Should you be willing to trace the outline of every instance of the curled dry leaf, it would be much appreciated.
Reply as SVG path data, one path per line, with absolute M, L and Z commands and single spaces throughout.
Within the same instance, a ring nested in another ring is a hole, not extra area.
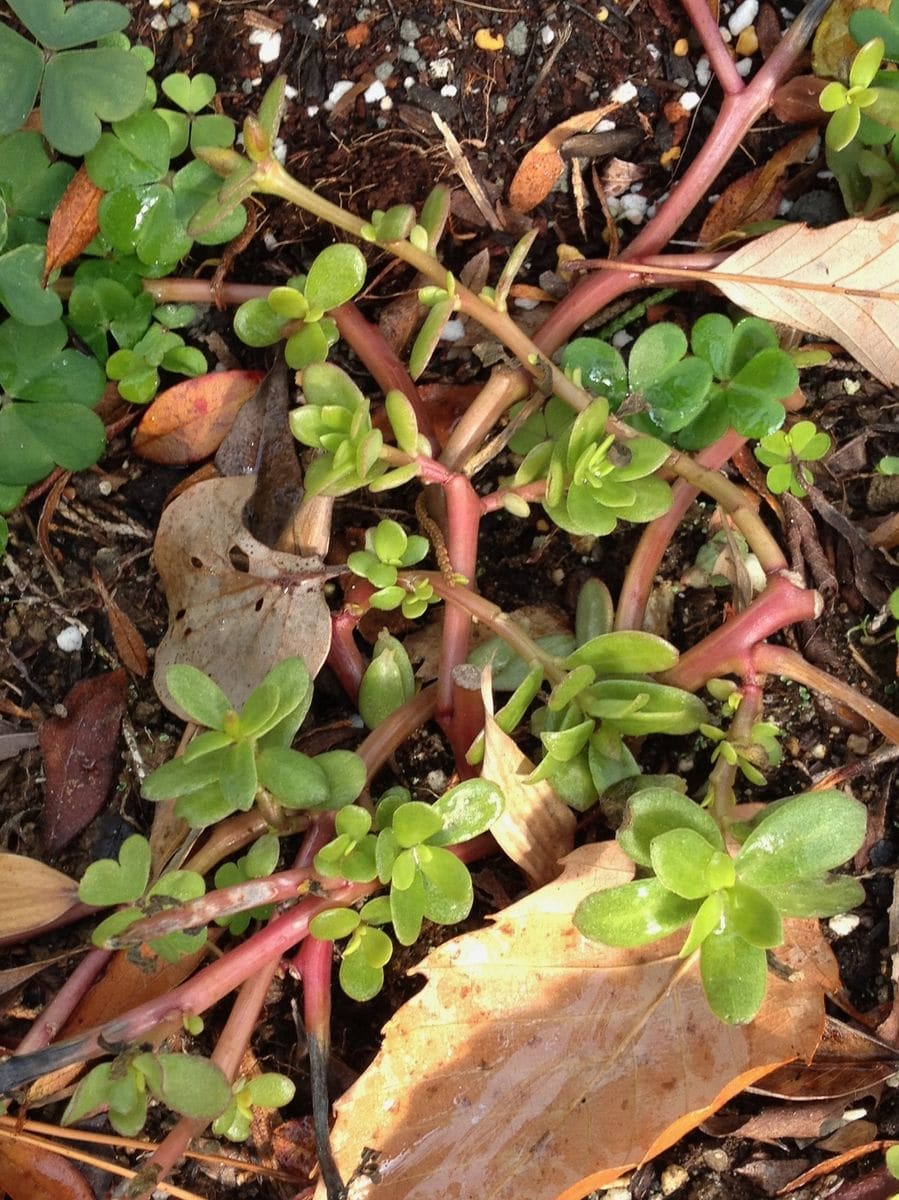
M 783 194 L 783 185 L 788 167 L 804 162 L 819 136 L 817 130 L 809 128 L 776 152 L 761 166 L 740 177 L 727 187 L 712 207 L 700 230 L 699 241 L 705 244 L 713 243 L 727 234 L 739 230 L 752 223 L 776 217 Z
M 166 670 L 176 663 L 189 663 L 211 676 L 238 707 L 267 672 L 285 657 L 300 655 L 314 677 L 326 658 L 330 643 L 330 614 L 322 589 L 328 573 L 318 558 L 302 558 L 269 549 L 250 535 L 243 525 L 243 510 L 254 489 L 254 477 L 232 477 L 201 482 L 173 501 L 161 516 L 153 556 L 169 603 L 169 628 L 156 653 L 154 685 L 163 704 L 186 720 L 165 686 Z
M 19 1130 L 0 1129 L 0 1181 L 5 1194 L 12 1200 L 94 1200 L 94 1191 L 73 1164 L 37 1139 L 23 1136 Z
M 528 151 L 515 174 L 509 189 L 509 203 L 519 212 L 529 212 L 547 196 L 563 171 L 564 163 L 560 150 L 563 143 L 574 134 L 591 131 L 605 117 L 620 107 L 619 103 L 611 103 L 572 117 L 556 126 Z
M 22 934 L 55 920 L 77 902 L 77 882 L 36 860 L 21 855 L 0 853 L 0 937 Z
M 539 887 L 556 878 L 561 872 L 560 860 L 572 850 L 576 825 L 575 813 L 560 800 L 547 779 L 530 784 L 526 778 L 534 769 L 534 765 L 507 734 L 499 727 L 492 714 L 492 695 L 489 682 L 489 671 L 484 671 L 484 700 L 486 710 L 484 755 L 481 776 L 499 785 L 505 800 L 503 812 L 489 830 L 502 849 L 525 873 L 532 884 Z
M 42 285 L 45 286 L 51 273 L 79 256 L 99 231 L 98 212 L 100 203 L 105 193 L 92 183 L 83 164 L 72 178 L 52 214 L 48 229 Z
M 44 762 L 45 788 L 42 821 L 46 848 L 52 855 L 65 846 L 90 822 L 105 803 L 113 784 L 118 760 L 118 738 L 127 698 L 127 676 L 123 669 L 77 682 L 65 698 L 66 717 L 50 717 L 39 730 L 39 740 Z
M 585 940 L 572 925 L 572 913 L 586 894 L 628 881 L 633 867 L 614 843 L 581 847 L 568 856 L 562 876 L 504 911 L 490 929 L 457 938 L 433 951 L 421 966 L 429 984 L 387 1023 L 383 1048 L 373 1064 L 338 1103 L 332 1148 L 344 1179 L 353 1176 L 367 1147 L 374 1151 L 379 1182 L 359 1176 L 350 1187 L 353 1200 L 444 1200 L 476 1196 L 486 1200 L 577 1200 L 677 1141 L 740 1090 L 780 1064 L 812 1055 L 823 1028 L 823 990 L 839 985 L 835 963 L 815 922 L 789 922 L 789 944 L 776 952 L 794 977 L 769 977 L 768 997 L 756 1021 L 746 1026 L 726 1026 L 712 1016 L 703 995 L 696 965 L 676 958 L 679 937 L 636 950 L 611 949 Z
M 899 384 L 899 306 L 895 303 L 899 284 L 899 213 L 874 220 L 851 219 L 818 229 L 793 224 L 768 233 L 734 252 L 709 276 L 714 284 L 731 301 L 752 314 L 837 341 L 866 369 L 887 386 Z
M 127 669 L 141 678 L 146 676 L 148 668 L 148 655 L 142 635 L 128 616 L 119 606 L 109 592 L 99 572 L 93 566 L 92 571 L 92 581 L 105 607 L 115 648 L 120 659 Z
M 176 466 L 188 465 L 214 453 L 222 443 L 244 403 L 256 392 L 265 373 L 259 371 L 234 370 L 212 373 L 183 381 L 161 392 L 147 409 L 138 426 L 132 444 L 135 453 L 150 461 Z

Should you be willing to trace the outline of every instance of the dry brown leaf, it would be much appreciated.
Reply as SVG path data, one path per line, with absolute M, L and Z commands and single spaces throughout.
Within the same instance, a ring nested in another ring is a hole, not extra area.
M 66 717 L 51 716 L 42 726 L 39 733 L 45 776 L 42 824 L 46 849 L 52 854 L 57 853 L 90 823 L 106 802 L 114 782 L 118 761 L 119 734 L 127 700 L 127 675 L 122 669 L 78 681 L 65 697 Z
M 605 117 L 620 107 L 619 103 L 611 103 L 570 118 L 556 126 L 528 151 L 515 174 L 509 189 L 509 203 L 519 212 L 529 212 L 548 195 L 564 168 L 564 162 L 559 150 L 563 143 L 574 134 L 590 131 Z
M 886 14 L 891 0 L 835 0 L 818 24 L 812 47 L 812 69 L 817 76 L 835 78 L 847 83 L 849 69 L 859 47 L 848 31 L 848 21 L 853 12 L 861 8 L 874 9 Z
M 125 667 L 134 674 L 141 678 L 146 676 L 148 668 L 148 657 L 144 639 L 132 621 L 111 596 L 97 569 L 92 567 L 92 581 L 105 607 L 114 644 L 119 657 Z
M 819 135 L 816 129 L 809 129 L 799 135 L 775 153 L 761 166 L 738 178 L 724 190 L 706 217 L 699 234 L 700 243 L 707 244 L 715 242 L 724 235 L 740 229 L 751 223 L 776 217 L 783 194 L 783 184 L 787 169 L 791 166 L 804 162 Z
M 215 453 L 230 430 L 240 409 L 256 392 L 263 377 L 260 371 L 234 370 L 218 372 L 184 380 L 159 394 L 146 410 L 134 435 L 131 449 L 142 458 L 169 465 L 188 465 Z
M 53 921 L 77 903 L 78 884 L 63 874 L 34 859 L 14 854 L 0 853 L 0 937 L 19 934 L 39 927 Z
M 489 672 L 485 671 L 485 706 L 487 710 L 484 727 L 485 738 L 482 777 L 500 786 L 505 802 L 503 812 L 490 831 L 502 849 L 525 873 L 533 885 L 541 886 L 556 878 L 561 872 L 560 860 L 573 849 L 576 820 L 574 812 L 559 799 L 548 780 L 529 783 L 526 778 L 534 769 L 534 765 L 519 748 L 511 737 L 500 729 L 490 710 Z
M 755 315 L 837 341 L 879 380 L 890 387 L 899 382 L 899 307 L 894 296 L 899 289 L 899 213 L 875 221 L 852 219 L 814 230 L 804 225 L 790 225 L 771 232 L 739 249 L 710 274 L 713 282 L 732 302 Z M 881 297 L 879 292 L 891 293 L 893 298 Z
M 566 858 L 563 876 L 504 911 L 491 928 L 455 939 L 432 952 L 421 965 L 429 984 L 386 1025 L 384 1047 L 373 1064 L 338 1103 L 332 1145 L 344 1179 L 356 1173 L 366 1147 L 374 1151 L 379 1183 L 360 1175 L 350 1187 L 351 1200 L 563 1200 L 576 1200 L 672 1144 L 755 1079 L 789 1060 L 811 1057 L 822 1031 L 824 989 L 838 986 L 836 965 L 815 922 L 789 922 L 790 944 L 776 953 L 793 975 L 790 981 L 770 975 L 767 999 L 756 1021 L 746 1026 L 727 1026 L 711 1016 L 694 966 L 676 958 L 679 937 L 638 950 L 610 949 L 584 939 L 572 924 L 572 913 L 585 895 L 630 879 L 633 866 L 612 843 L 581 847 Z
M 243 508 L 254 491 L 255 478 L 247 476 L 212 480 L 198 484 L 169 504 L 160 521 L 153 555 L 169 604 L 169 628 L 156 653 L 154 685 L 162 702 L 183 719 L 188 718 L 173 701 L 165 685 L 166 668 L 176 663 L 189 663 L 211 676 L 238 707 L 266 673 L 285 657 L 300 655 L 314 677 L 326 658 L 330 643 L 330 614 L 322 589 L 328 573 L 319 559 L 299 557 L 271 550 L 254 539 L 243 526 Z
M 46 286 L 50 274 L 79 256 L 99 231 L 98 214 L 99 205 L 105 193 L 91 181 L 84 166 L 81 166 L 70 181 L 51 217 L 48 230 L 42 286 Z
M 74 1165 L 65 1158 L 40 1144 L 37 1139 L 20 1137 L 17 1133 L 5 1130 L 0 1132 L 0 1187 L 11 1200 L 94 1200 L 94 1191 Z
M 78 954 L 78 950 L 69 950 L 41 960 L 24 964 L 20 966 L 0 970 L 0 996 L 16 989 L 33 977 L 51 966 L 69 961 Z

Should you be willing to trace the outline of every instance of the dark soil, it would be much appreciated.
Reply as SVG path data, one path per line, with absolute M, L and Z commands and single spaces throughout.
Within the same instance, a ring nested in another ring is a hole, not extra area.
M 289 168 L 305 183 L 356 212 L 422 200 L 438 181 L 455 188 L 445 260 L 456 271 L 482 249 L 500 258 L 521 232 L 502 202 L 525 149 L 563 119 L 603 103 L 616 85 L 631 79 L 639 95 L 615 120 L 628 137 L 619 156 L 643 168 L 645 196 L 655 202 L 673 181 L 660 159 L 673 145 L 683 146 L 682 162 L 701 144 L 718 104 L 714 85 L 690 123 L 664 106 L 692 82 L 697 50 L 677 58 L 672 47 L 688 31 L 677 4 L 663 0 L 609 7 L 607 21 L 593 19 L 594 6 L 544 0 L 510 0 L 500 8 L 464 2 L 394 0 L 366 9 L 348 0 L 288 4 L 211 0 L 168 8 L 132 0 L 132 35 L 155 48 L 159 77 L 170 71 L 209 72 L 218 80 L 223 111 L 237 118 L 251 111 L 266 83 L 283 71 L 295 92 L 282 130 Z M 94 566 L 151 648 L 166 628 L 166 605 L 150 560 L 153 533 L 166 496 L 184 474 L 132 458 L 127 431 L 114 438 L 99 468 L 69 480 L 49 530 L 49 562 L 37 537 L 44 496 L 37 496 L 13 517 L 9 557 L 0 566 L 0 732 L 28 732 L 59 711 L 72 685 L 117 665 L 107 616 L 90 577 Z M 828 772 L 848 768 L 854 793 L 871 806 L 876 838 L 858 863 L 870 892 L 857 931 L 834 940 L 844 977 L 846 1007 L 873 1028 L 891 1005 L 889 908 L 899 838 L 890 792 L 895 770 L 890 760 L 867 762 L 879 742 L 870 729 L 823 697 L 774 681 L 765 715 L 784 729 L 784 762 L 757 798 L 768 799 L 801 789 Z M 106 811 L 58 856 L 46 860 L 42 837 L 42 758 L 37 746 L 0 761 L 0 849 L 44 859 L 75 878 L 133 831 L 147 831 L 152 814 L 136 786 L 134 748 L 151 768 L 169 756 L 183 729 L 158 702 L 148 680 L 132 677 L 125 724 L 131 735 Z M 544 531 L 536 514 L 529 525 L 501 515 L 484 522 L 481 591 L 507 609 L 540 602 L 572 611 L 577 588 L 590 573 L 600 573 L 615 594 L 634 544 L 630 529 L 593 548 Z M 810 1140 L 775 1135 L 760 1141 L 696 1133 L 630 1177 L 633 1200 L 676 1193 L 692 1200 L 755 1200 L 827 1155 Z M 871 516 L 871 465 L 896 450 L 895 403 L 868 380 L 851 399 L 841 384 L 859 373 L 839 361 L 808 376 L 809 415 L 830 432 L 838 452 L 861 441 L 862 453 L 852 466 L 818 479 L 830 502 L 862 530 Z M 896 707 L 895 642 L 886 630 L 872 635 L 862 623 L 873 611 L 841 534 L 818 518 L 819 548 L 840 582 L 817 629 L 796 631 L 808 656 L 890 707 Z M 303 269 L 330 238 L 295 209 L 269 202 L 260 212 L 256 239 L 235 259 L 230 279 L 275 284 Z M 384 994 L 363 1008 L 338 997 L 333 1027 L 335 1095 L 376 1053 L 381 1025 L 421 984 L 405 975 L 427 944 L 394 959 Z M 525 283 L 555 266 L 554 246 L 566 241 L 601 254 L 604 219 L 592 193 L 581 216 L 572 190 L 556 192 L 535 214 L 548 236 L 537 241 Z M 293 985 L 284 980 L 275 988 L 254 1048 L 265 1066 L 286 1071 L 299 1082 L 291 1119 L 309 1114 L 305 1056 L 295 1020 Z M 434 773 L 450 773 L 452 762 L 435 727 L 428 727 L 397 755 L 396 776 L 424 796 L 433 794 Z M 727 592 L 677 588 L 668 633 L 678 645 L 691 644 L 719 622 Z M 2 999 L 0 1038 L 11 1049 L 63 977 L 55 968 Z M 477 901 L 470 927 L 524 892 L 524 880 L 499 858 L 474 871 Z M 461 186 L 431 113 L 448 122 L 506 228 L 491 230 Z M 665 558 L 664 583 L 678 582 L 702 544 L 711 509 L 697 506 Z M 700 746 L 649 748 L 652 770 L 679 770 L 699 780 L 708 762 Z M 347 722 L 351 714 L 328 671 L 322 675 L 311 725 Z M 217 1199 L 230 1194 L 236 1182 L 218 1170 L 190 1166 L 178 1177 L 183 1186 Z M 1 952 L 5 968 L 80 942 L 83 928 Z M 856 1093 L 846 1107 L 863 1106 L 881 1138 L 899 1133 L 899 1112 L 888 1089 L 878 1107 Z M 234 341 L 227 318 L 210 310 L 207 327 L 244 366 L 266 366 L 264 355 Z M 373 256 L 368 301 L 396 296 L 411 280 Z M 778 1101 L 741 1096 L 722 1114 L 736 1125 Z M 768 129 L 750 136 L 737 175 L 773 149 Z M 249 38 L 254 30 L 281 35 L 277 60 L 264 65 Z M 238 1184 L 248 1200 L 292 1194 L 247 1175 Z M 448 354 L 445 378 L 486 378 L 486 370 Z M 508 49 L 494 54 L 474 44 L 480 28 L 504 33 Z M 61 651 L 56 636 L 72 623 L 86 631 L 78 652 Z M 583 821 L 582 841 L 606 835 L 601 817 L 593 813 Z M 328 113 L 323 106 L 340 79 L 355 88 Z M 379 78 L 391 105 L 365 101 L 363 90 Z M 695 299 L 683 295 L 674 299 L 678 319 L 693 320 Z M 339 518 L 349 529 L 372 522 L 346 504 Z M 832 1193 L 831 1177 L 795 1194 L 808 1198 Z M 570 26 L 570 34 L 543 80 L 537 75 Z M 437 941 L 454 931 L 428 930 Z M 895 494 L 878 509 L 895 508 Z

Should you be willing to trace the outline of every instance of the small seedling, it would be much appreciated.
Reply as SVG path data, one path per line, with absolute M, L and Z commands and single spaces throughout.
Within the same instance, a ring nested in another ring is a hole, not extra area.
M 738 854 L 729 854 L 720 829 L 709 813 L 678 792 L 661 787 L 642 790 L 630 800 L 627 819 L 617 835 L 620 846 L 648 876 L 586 897 L 575 910 L 575 925 L 585 936 L 608 945 L 631 948 L 654 942 L 688 925 L 690 930 L 679 954 L 684 958 L 699 950 L 702 984 L 712 1011 L 725 1022 L 735 1024 L 752 1021 L 762 1004 L 767 986 L 767 952 L 783 943 L 782 917 L 819 917 L 837 914 L 857 906 L 865 896 L 859 881 L 830 873 L 851 858 L 863 842 L 867 812 L 862 804 L 836 791 L 803 794 L 778 801 L 750 825 L 735 825 L 728 831 L 743 842 Z
M 333 319 L 324 314 L 352 299 L 364 285 L 366 273 L 365 259 L 358 248 L 346 242 L 327 247 L 316 257 L 307 275 L 289 280 L 287 285 L 273 289 L 265 299 L 252 299 L 241 305 L 235 314 L 234 327 L 237 336 L 249 346 L 267 346 L 285 338 L 284 356 L 287 364 L 296 370 L 303 370 L 311 364 L 324 362 L 330 349 L 338 339 L 337 327 Z
M 854 58 L 850 68 L 848 87 L 838 81 L 831 81 L 822 91 L 819 100 L 821 109 L 832 114 L 826 128 L 825 141 L 828 148 L 834 151 L 844 150 L 855 138 L 877 145 L 883 138 L 883 131 L 889 131 L 888 137 L 893 137 L 899 121 L 899 94 L 892 86 L 871 86 L 881 81 L 879 77 L 885 47 L 882 38 L 874 37 L 863 45 Z
M 147 1115 L 148 1101 L 151 1096 L 182 1116 L 210 1120 L 225 1113 L 231 1101 L 231 1088 L 222 1071 L 208 1059 L 183 1053 L 127 1052 L 110 1063 L 103 1063 L 93 1068 L 77 1086 L 62 1117 L 62 1125 L 70 1125 L 106 1108 L 112 1127 L 123 1136 L 134 1137 L 143 1129 Z
M 366 530 L 364 550 L 351 552 L 347 560 L 347 566 L 353 574 L 368 580 L 376 590 L 368 600 L 372 607 L 387 611 L 399 608 L 408 619 L 415 619 L 420 616 L 434 599 L 433 591 L 426 583 L 412 592 L 398 583 L 398 572 L 419 563 L 428 553 L 429 547 L 427 539 L 419 535 L 408 535 L 398 523 L 390 519 L 381 521 L 377 527 Z
M 755 455 L 759 462 L 768 468 L 766 479 L 769 490 L 776 495 L 787 492 L 798 498 L 806 497 L 808 488 L 814 483 L 813 474 L 806 464 L 821 460 L 830 450 L 831 440 L 827 434 L 819 431 L 812 421 L 803 420 L 798 422 L 788 430 L 778 430 L 761 439 L 760 445 L 755 450 Z
M 161 81 L 161 90 L 181 111 L 160 108 L 156 109 L 157 114 L 164 119 L 169 129 L 172 156 L 177 157 L 189 147 L 194 151 L 204 147 L 230 147 L 235 140 L 236 128 L 232 119 L 215 113 L 205 114 L 201 111 L 210 105 L 217 91 L 215 79 L 207 74 L 198 74 L 192 78 L 181 72 L 169 75 Z
M 264 1073 L 251 1079 L 240 1078 L 233 1086 L 231 1100 L 224 1112 L 212 1124 L 212 1132 L 233 1142 L 243 1142 L 250 1136 L 254 1108 L 277 1109 L 291 1102 L 295 1094 L 295 1085 L 286 1076 L 276 1073 Z
M 225 695 L 209 677 L 189 665 L 175 665 L 167 672 L 167 686 L 176 703 L 192 719 L 209 730 L 195 738 L 184 753 L 151 773 L 144 782 L 143 795 L 150 800 L 177 799 L 175 813 L 194 827 L 207 827 L 238 811 L 248 811 L 256 801 L 264 805 L 271 825 L 280 822 L 282 809 L 336 809 L 352 803 L 365 785 L 365 766 L 353 752 L 334 749 L 311 758 L 289 747 L 313 699 L 311 679 L 301 658 L 291 658 L 280 662 L 248 697 L 239 715 Z

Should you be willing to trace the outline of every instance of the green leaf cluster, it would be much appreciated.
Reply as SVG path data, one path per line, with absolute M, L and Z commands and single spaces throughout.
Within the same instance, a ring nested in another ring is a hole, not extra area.
M 43 136 L 61 154 L 80 157 L 92 148 L 100 137 L 101 121 L 117 121 L 128 117 L 143 103 L 146 90 L 146 62 L 131 51 L 127 39 L 118 36 L 131 20 L 127 7 L 109 0 L 87 0 L 67 7 L 62 0 L 9 0 L 9 6 L 36 41 L 32 42 L 0 22 L 0 76 L 5 81 L 0 93 L 0 134 L 10 133 L 22 127 L 40 95 L 40 117 Z
M 144 916 L 199 898 L 206 892 L 203 877 L 194 871 L 178 870 L 165 873 L 148 889 L 151 859 L 150 845 L 145 838 L 135 834 L 122 844 L 117 859 L 101 859 L 89 865 L 79 886 L 79 898 L 84 903 L 99 907 L 125 905 L 100 923 L 92 934 L 92 943 L 101 947 L 125 931 Z M 149 941 L 150 948 L 167 962 L 174 962 L 198 950 L 206 941 L 206 930 L 188 934 L 177 930 Z
M 821 92 L 819 102 L 822 110 L 831 114 L 825 133 L 825 144 L 831 150 L 838 152 L 845 149 L 855 138 L 872 145 L 884 144 L 894 136 L 899 126 L 899 86 L 888 77 L 894 73 L 880 70 L 885 54 L 885 43 L 881 37 L 873 37 L 861 46 L 850 67 L 848 85 L 832 80 Z
M 420 466 L 411 456 L 419 452 L 420 438 L 411 406 L 399 392 L 388 393 L 388 418 L 398 423 L 394 428 L 398 446 L 410 458 L 406 464 L 390 469 L 383 459 L 384 439 L 382 433 L 373 426 L 369 402 L 347 373 L 331 363 L 313 363 L 302 372 L 303 404 L 290 413 L 289 424 L 294 437 L 302 444 L 320 452 L 306 471 L 304 483 L 307 494 L 342 496 L 366 486 L 373 491 L 382 491 L 405 484 L 420 473 Z
M 768 468 L 766 479 L 769 490 L 776 494 L 787 492 L 798 498 L 807 496 L 807 488 L 813 484 L 814 478 L 811 471 L 805 464 L 822 459 L 830 451 L 831 439 L 827 434 L 818 430 L 812 421 L 801 420 L 787 430 L 779 430 L 763 438 L 754 453 L 759 462 Z
M 383 968 L 393 951 L 388 937 L 378 926 L 391 923 L 398 942 L 410 946 L 418 939 L 424 918 L 440 924 L 454 924 L 466 918 L 473 902 L 472 882 L 466 865 L 446 847 L 470 840 L 489 828 L 502 812 L 503 798 L 498 788 L 487 780 L 470 779 L 447 791 L 433 805 L 412 800 L 406 788 L 393 788 L 377 804 L 375 822 L 366 810 L 352 806 L 336 814 L 336 837 L 315 856 L 315 868 L 321 875 L 368 883 L 376 878 L 390 893 L 367 902 L 359 913 L 349 909 L 328 910 L 315 918 L 309 927 L 314 936 L 329 940 L 350 936 L 342 958 L 340 980 L 345 992 L 357 999 L 368 999 L 379 991 L 383 983 Z
M 364 764 L 353 752 L 337 750 L 310 757 L 292 749 L 290 745 L 312 702 L 312 682 L 301 658 L 288 658 L 273 668 L 248 698 L 238 714 L 224 693 L 210 678 L 188 664 L 172 666 L 167 673 L 167 687 L 180 708 L 208 731 L 193 739 L 183 755 L 164 764 L 145 779 L 142 794 L 152 801 L 176 799 L 175 813 L 197 829 L 209 826 L 238 811 L 248 811 L 263 791 L 271 804 L 290 810 L 328 810 L 353 803 L 366 782 Z
M 648 787 L 631 798 L 626 821 L 617 835 L 622 849 L 650 875 L 628 884 L 590 895 L 579 904 L 574 917 L 576 927 L 588 938 L 613 946 L 630 947 L 648 944 L 690 926 L 680 957 L 699 951 L 701 981 L 711 1009 L 723 1022 L 738 1024 L 753 1020 L 763 1002 L 767 981 L 766 952 L 783 943 L 783 918 L 829 916 L 855 907 L 864 897 L 859 881 L 830 873 L 851 858 L 863 841 L 866 824 L 865 806 L 837 791 L 801 794 L 770 805 L 752 826 L 735 857 L 728 852 L 721 831 L 709 813 L 675 790 Z
M 241 856 L 237 861 L 224 863 L 217 868 L 214 878 L 215 887 L 219 889 L 245 882 L 270 876 L 277 866 L 280 852 L 280 843 L 276 834 L 268 833 L 256 840 L 245 855 Z M 274 904 L 267 904 L 227 917 L 217 919 L 217 924 L 227 927 L 231 935 L 239 935 L 245 932 L 252 920 L 266 920 L 274 910 Z
M 142 1051 L 126 1053 L 109 1063 L 102 1063 L 92 1069 L 77 1086 L 62 1117 L 62 1125 L 70 1125 L 92 1114 L 107 1109 L 110 1123 L 119 1134 L 133 1138 L 143 1129 L 147 1116 L 148 1102 L 151 1097 L 182 1116 L 210 1120 L 225 1112 L 231 1101 L 231 1087 L 221 1069 L 207 1058 L 180 1053 Z
M 295 277 L 286 285 L 272 289 L 266 298 L 251 299 L 239 307 L 234 318 L 235 333 L 246 345 L 262 347 L 285 339 L 284 356 L 289 366 L 296 370 L 304 370 L 312 364 L 324 362 L 339 336 L 335 321 L 324 314 L 352 299 L 364 285 L 366 273 L 365 259 L 357 247 L 347 243 L 337 243 L 326 248 L 314 260 L 307 275 Z
M 229 118 L 215 113 L 204 114 L 202 110 L 210 106 L 218 88 L 213 77 L 207 74 L 200 74 L 192 77 L 179 71 L 162 79 L 161 89 L 167 98 L 177 106 L 176 110 L 161 108 L 156 110 L 169 127 L 171 154 L 176 158 L 189 147 L 193 151 L 206 147 L 231 147 L 236 135 L 235 123 Z
M 264 1073 L 251 1079 L 240 1078 L 232 1088 L 232 1096 L 227 1108 L 212 1124 L 213 1133 L 234 1142 L 246 1141 L 251 1131 L 254 1108 L 276 1109 L 290 1103 L 295 1094 L 295 1086 L 289 1078 L 279 1073 Z
M 708 719 L 708 710 L 700 698 L 686 691 L 656 682 L 650 676 L 673 668 L 679 658 L 677 649 L 660 637 L 640 631 L 611 631 L 613 612 L 607 589 L 594 579 L 583 588 L 578 598 L 574 642 L 560 639 L 556 667 L 565 671 L 564 678 L 554 687 L 546 703 L 533 710 L 530 729 L 540 739 L 543 755 L 530 780 L 548 779 L 559 796 L 572 807 L 583 812 L 614 784 L 639 775 L 641 771 L 623 738 L 654 733 L 681 734 L 693 732 Z M 496 658 L 495 688 L 514 690 L 511 699 L 496 716 L 501 728 L 511 733 L 539 692 L 545 672 L 541 664 L 527 664 L 496 638 L 485 642 L 469 659 L 481 668 Z
M 365 550 L 351 552 L 347 560 L 347 566 L 352 573 L 369 581 L 377 589 L 368 601 L 372 607 L 382 610 L 402 609 L 403 615 L 410 619 L 418 618 L 435 599 L 432 588 L 424 582 L 413 591 L 398 582 L 398 572 L 419 563 L 427 554 L 430 547 L 427 539 L 419 535 L 408 535 L 399 523 L 391 519 L 384 519 L 375 527 L 365 530 Z

